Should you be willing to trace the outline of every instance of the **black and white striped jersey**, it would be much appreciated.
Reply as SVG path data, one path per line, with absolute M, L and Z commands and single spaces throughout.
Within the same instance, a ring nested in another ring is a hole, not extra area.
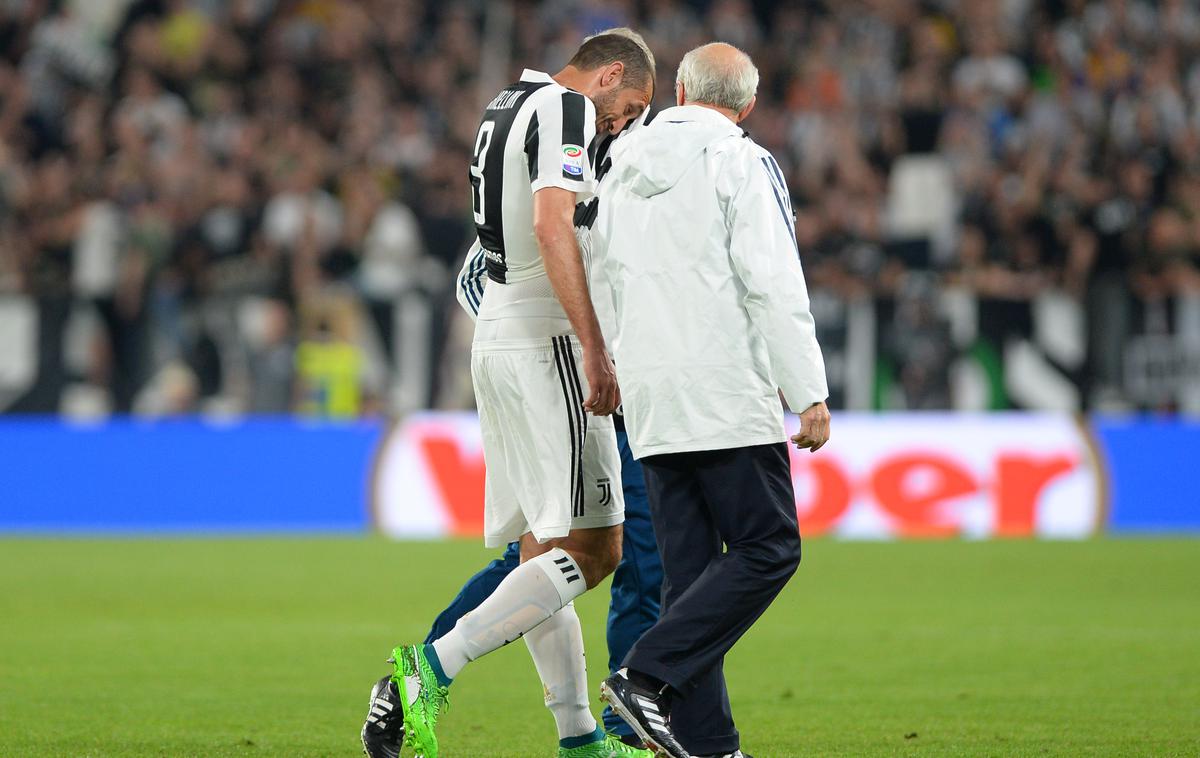
M 595 298 L 597 289 L 604 289 L 604 282 L 596 281 L 588 259 L 590 251 L 590 229 L 596 218 L 606 173 L 612 162 L 607 153 L 615 141 L 648 124 L 653 117 L 652 110 L 648 109 L 639 119 L 634 119 L 618 134 L 593 141 L 594 155 L 591 162 L 596 182 L 595 196 L 579 201 L 574 216 L 574 223 L 588 275 L 598 315 L 605 306 L 611 309 L 611 305 L 606 303 L 608 297 Z M 473 319 L 480 315 L 485 286 L 489 277 L 487 273 L 487 252 L 477 238 L 469 249 L 457 279 L 458 288 L 457 297 L 460 304 Z M 503 312 L 501 308 L 494 307 L 492 312 Z M 512 293 L 519 297 L 524 293 Z
M 499 283 L 518 283 L 546 275 L 533 230 L 533 194 L 544 187 L 559 187 L 576 192 L 578 201 L 586 200 L 595 190 L 591 148 L 596 133 L 594 105 L 584 95 L 559 85 L 546 73 L 525 69 L 519 81 L 505 88 L 487 105 L 475 140 L 470 175 L 474 218 L 489 279 Z

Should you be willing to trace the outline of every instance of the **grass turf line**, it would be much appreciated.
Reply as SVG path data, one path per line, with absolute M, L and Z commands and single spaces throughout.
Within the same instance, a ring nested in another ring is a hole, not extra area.
M 1198 756 L 1200 744 L 1200 543 L 1181 540 L 1101 540 L 1078 543 L 1000 542 L 847 543 L 807 541 L 804 562 L 790 587 L 727 660 L 731 694 L 744 748 L 760 758 L 803 756 Z M 474 542 L 392 543 L 380 539 L 6 540 L 0 540 L 0 756 L 354 756 L 369 689 L 393 643 L 423 638 L 430 621 L 469 575 L 494 555 Z M 554 755 L 554 728 L 526 649 L 517 643 L 470 666 L 456 683 L 440 732 L 445 758 L 522 758 Z M 587 638 L 593 694 L 607 660 L 603 635 L 607 596 L 605 588 L 576 602 Z

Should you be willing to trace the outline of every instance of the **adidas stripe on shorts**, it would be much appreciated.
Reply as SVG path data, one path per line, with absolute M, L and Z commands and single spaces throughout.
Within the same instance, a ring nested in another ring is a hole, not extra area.
M 612 417 L 596 417 L 582 410 L 587 391 L 578 341 L 571 335 L 547 338 L 500 340 L 474 343 L 472 350 L 472 372 L 487 468 L 485 498 L 485 542 L 488 547 L 500 547 L 530 531 L 539 542 L 566 536 L 571 530 L 616 525 L 624 521 L 624 503 L 621 485 L 620 458 Z

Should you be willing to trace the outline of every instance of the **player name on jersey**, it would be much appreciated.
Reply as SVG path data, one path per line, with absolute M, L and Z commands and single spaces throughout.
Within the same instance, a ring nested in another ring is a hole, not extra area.
M 595 181 L 588 148 L 595 137 L 595 107 L 586 97 L 555 82 L 548 74 L 526 69 L 519 81 L 504 88 L 487 105 L 477 133 L 470 170 L 473 214 L 481 246 L 485 249 L 488 278 L 502 284 L 523 281 L 545 275 L 539 250 L 532 234 L 533 194 L 544 187 L 558 187 L 575 192 L 581 201 L 592 195 Z
M 505 89 L 490 102 L 485 110 L 490 111 L 506 110 L 511 108 L 518 103 L 522 96 L 527 93 L 525 89 Z

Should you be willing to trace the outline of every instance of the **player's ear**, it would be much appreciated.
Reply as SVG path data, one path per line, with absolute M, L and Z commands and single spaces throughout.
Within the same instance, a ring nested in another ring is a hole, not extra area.
M 620 61 L 616 61 L 603 68 L 601 76 L 600 83 L 601 87 L 607 88 L 619 84 L 623 78 L 624 64 Z
M 684 84 L 682 81 L 678 81 L 676 87 L 676 104 L 680 106 L 684 105 L 686 101 L 686 94 Z
M 756 105 L 756 96 L 753 96 L 750 102 L 737 115 L 736 123 L 739 123 L 746 118 L 747 118 Z

